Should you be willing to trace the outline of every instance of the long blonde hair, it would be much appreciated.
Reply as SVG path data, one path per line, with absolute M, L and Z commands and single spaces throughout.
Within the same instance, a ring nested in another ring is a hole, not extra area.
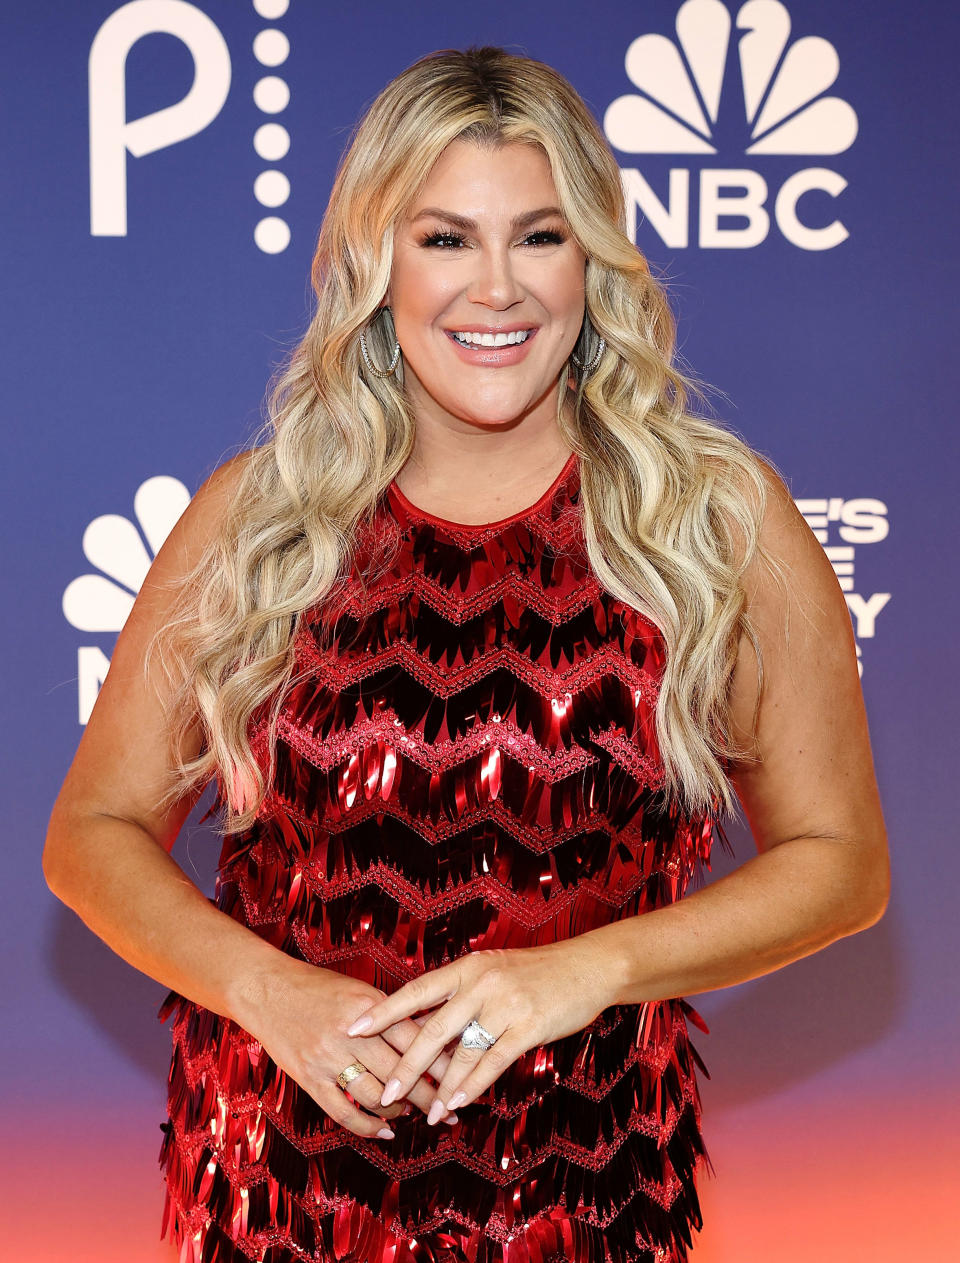
M 736 433 L 687 409 L 690 394 L 706 402 L 700 383 L 674 363 L 676 327 L 665 289 L 628 236 L 621 176 L 615 157 L 581 97 L 559 73 L 541 62 L 491 47 L 429 53 L 393 79 L 365 111 L 339 164 L 311 266 L 317 306 L 305 334 L 272 378 L 267 394 L 268 419 L 246 456 L 231 509 L 185 584 L 171 618 L 153 637 L 172 687 L 166 706 L 172 731 L 179 737 L 199 714 L 204 738 L 198 757 L 178 761 L 165 803 L 218 777 L 226 810 L 223 833 L 251 826 L 270 780 L 252 753 L 248 723 L 259 707 L 269 711 L 271 764 L 277 716 L 294 677 L 293 645 L 302 613 L 338 586 L 353 555 L 356 531 L 412 453 L 416 428 L 401 376 L 381 378 L 367 372 L 358 345 L 363 329 L 375 364 L 389 365 L 395 340 L 384 320 L 373 320 L 391 280 L 394 230 L 447 145 L 457 139 L 496 146 L 517 142 L 539 146 L 548 158 L 562 211 L 585 255 L 585 319 L 577 354 L 588 362 L 601 334 L 607 347 L 595 372 L 575 375 L 574 406 L 561 409 L 566 391 L 558 390 L 557 423 L 569 448 L 579 453 L 584 537 L 594 574 L 609 592 L 652 619 L 663 633 L 667 654 L 656 713 L 656 733 L 665 768 L 665 793 L 691 814 L 737 810 L 723 761 L 755 756 L 730 744 L 728 690 L 742 630 L 761 652 L 746 614 L 741 575 L 757 550 L 766 491 L 757 455 Z

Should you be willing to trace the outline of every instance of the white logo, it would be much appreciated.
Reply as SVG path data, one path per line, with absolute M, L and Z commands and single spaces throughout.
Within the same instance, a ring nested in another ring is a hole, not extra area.
M 627 76 L 639 91 L 618 97 L 605 111 L 604 128 L 611 145 L 625 153 L 715 155 L 714 131 L 719 115 L 722 84 L 730 47 L 731 17 L 722 0 L 686 0 L 676 15 L 677 44 L 659 34 L 642 34 L 629 45 L 625 61 Z M 737 44 L 744 115 L 749 132 L 748 155 L 838 154 L 849 148 L 858 134 L 858 119 L 852 107 L 839 97 L 822 95 L 836 82 L 840 61 L 834 46 L 819 36 L 806 36 L 789 44 L 791 18 L 781 0 L 748 0 L 737 12 L 736 28 L 745 32 Z M 701 170 L 700 175 L 700 246 L 745 248 L 765 240 L 769 229 L 766 180 L 755 170 Z M 796 207 L 802 193 L 815 189 L 837 197 L 847 182 L 830 169 L 812 168 L 792 174 L 777 193 L 774 217 L 784 236 L 799 247 L 818 251 L 836 246 L 850 234 L 838 221 L 816 229 L 801 222 Z M 689 170 L 670 171 L 669 205 L 665 208 L 637 169 L 622 172 L 633 215 L 637 205 L 668 246 L 684 247 L 688 244 Z M 723 215 L 748 219 L 747 228 L 721 229 L 718 222 Z M 738 197 L 720 196 L 723 188 L 737 189 Z
M 156 554 L 190 501 L 190 494 L 182 482 L 170 476 L 158 475 L 143 482 L 134 496 L 134 512 L 140 528 L 127 518 L 114 514 L 101 515 L 90 522 L 83 535 L 82 548 L 86 559 L 102 573 L 81 575 L 70 582 L 63 594 L 62 609 L 68 623 L 82 631 L 98 633 L 119 633 L 128 617 L 143 581 Z M 82 646 L 78 650 L 79 721 L 86 724 L 109 666 L 109 660 L 97 646 Z
M 887 538 L 889 531 L 888 511 L 885 502 L 872 498 L 857 498 L 827 497 L 795 500 L 796 506 L 823 547 L 832 564 L 852 618 L 857 641 L 858 669 L 862 677 L 859 640 L 875 637 L 877 617 L 892 597 L 888 592 L 873 593 L 868 596 L 854 590 L 855 579 L 854 568 L 856 546 L 877 543 Z M 831 543 L 831 532 L 839 542 Z
M 222 33 L 210 17 L 187 0 L 131 0 L 110 14 L 97 30 L 89 52 L 90 230 L 93 236 L 125 236 L 127 232 L 127 153 L 139 159 L 199 134 L 218 117 L 229 95 L 232 72 L 230 53 Z M 126 116 L 126 61 L 133 46 L 146 37 L 160 32 L 180 41 L 193 59 L 194 79 L 184 98 L 137 119 Z M 265 74 L 253 85 L 253 101 L 262 114 L 272 116 L 283 112 L 291 98 L 287 82 L 280 75 Z M 288 176 L 272 166 L 256 175 L 251 192 L 259 205 L 274 209 L 287 201 L 290 191 Z M 286 156 L 290 142 L 288 130 L 277 122 L 266 122 L 257 128 L 252 143 L 258 157 L 273 164 Z M 260 29 L 251 47 L 258 64 L 271 68 L 281 65 L 290 53 L 288 37 L 276 27 Z M 253 226 L 254 243 L 265 253 L 280 253 L 290 242 L 289 226 L 280 216 L 266 215 Z M 288 0 L 253 0 L 258 16 L 269 21 L 284 16 Z

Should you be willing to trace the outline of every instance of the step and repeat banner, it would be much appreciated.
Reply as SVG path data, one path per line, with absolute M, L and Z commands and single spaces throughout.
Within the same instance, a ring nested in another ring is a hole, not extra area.
M 128 966 L 47 890 L 40 861 L 49 813 L 150 560 L 206 474 L 249 442 L 261 419 L 268 375 L 304 331 L 310 312 L 309 264 L 339 155 L 359 114 L 391 77 L 429 50 L 490 42 L 550 63 L 572 80 L 603 127 L 621 166 L 631 234 L 671 293 L 684 360 L 716 389 L 715 411 L 785 472 L 795 500 L 835 568 L 853 623 L 893 861 L 892 902 L 879 924 L 772 975 L 694 999 L 711 1030 L 695 1040 L 712 1074 L 702 1080 L 705 1135 L 717 1176 L 700 1184 L 705 1222 L 693 1254 L 702 1263 L 851 1263 L 953 1258 L 952 1201 L 960 1175 L 956 1074 L 960 1013 L 954 989 L 959 848 L 949 798 L 957 764 L 956 553 L 957 387 L 957 22 L 954 5 L 710 0 L 478 5 L 201 0 L 44 0 L 4 8 L 3 71 L 5 458 L 3 463 L 5 727 L 3 1121 L 4 1256 L 30 1263 L 171 1261 L 174 1247 L 159 1240 L 162 1190 L 158 1166 L 171 1032 L 155 1018 L 165 987 Z M 173 855 L 205 893 L 212 893 L 218 842 L 193 813 Z M 734 827 L 735 861 L 716 848 L 711 880 L 756 853 L 748 830 Z

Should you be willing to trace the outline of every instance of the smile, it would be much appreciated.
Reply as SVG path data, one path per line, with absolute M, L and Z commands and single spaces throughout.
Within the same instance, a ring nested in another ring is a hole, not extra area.
M 526 357 L 538 331 L 537 327 L 495 333 L 468 330 L 464 331 L 444 330 L 457 355 L 462 361 L 480 367 L 507 367 L 518 363 Z
M 513 345 L 524 342 L 536 330 L 532 329 L 527 329 L 503 333 L 494 334 L 469 331 L 465 332 L 455 331 L 449 331 L 451 337 L 464 345 L 474 345 L 492 347 L 496 346 Z

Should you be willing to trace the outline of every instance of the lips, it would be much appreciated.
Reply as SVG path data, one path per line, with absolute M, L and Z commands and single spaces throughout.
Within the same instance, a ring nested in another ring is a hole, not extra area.
M 533 330 L 538 326 L 529 326 L 524 323 L 515 323 L 507 326 L 481 328 L 474 326 L 449 327 L 444 331 L 456 333 L 478 333 L 496 335 L 501 333 L 506 334 Z
M 481 344 L 466 344 L 461 342 L 454 336 L 454 332 L 477 332 L 477 330 L 444 330 L 446 336 L 464 362 L 493 367 L 507 366 L 518 362 L 524 358 L 536 336 L 537 328 L 518 324 L 511 329 L 504 328 L 496 331 L 502 333 L 529 330 L 527 338 L 522 343 L 505 344 L 498 346 L 485 346 Z

